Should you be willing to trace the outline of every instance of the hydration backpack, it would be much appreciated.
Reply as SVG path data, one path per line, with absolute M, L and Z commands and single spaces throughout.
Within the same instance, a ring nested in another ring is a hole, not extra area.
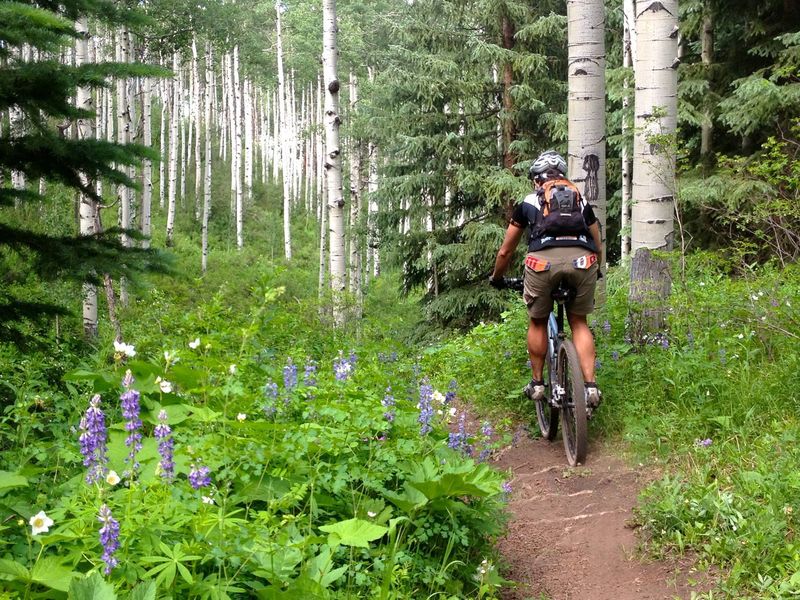
M 553 237 L 577 236 L 588 233 L 588 229 L 584 220 L 580 193 L 575 185 L 565 178 L 547 180 L 542 186 L 539 192 L 539 197 L 541 206 L 533 232 L 533 238 L 546 236 Z

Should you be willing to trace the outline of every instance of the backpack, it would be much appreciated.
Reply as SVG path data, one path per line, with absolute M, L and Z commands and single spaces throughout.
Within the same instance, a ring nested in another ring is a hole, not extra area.
M 565 178 L 559 178 L 546 181 L 539 190 L 540 208 L 532 234 L 532 238 L 547 237 L 577 236 L 589 233 L 583 215 L 583 210 L 580 193 L 575 185 Z

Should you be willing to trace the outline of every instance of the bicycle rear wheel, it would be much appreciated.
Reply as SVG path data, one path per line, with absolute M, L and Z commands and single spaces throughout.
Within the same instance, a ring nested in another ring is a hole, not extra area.
M 555 381 L 550 367 L 551 363 L 551 358 L 549 350 L 548 355 L 545 360 L 543 377 L 546 387 L 545 398 L 535 402 L 536 408 L 537 421 L 543 438 L 552 441 L 556 438 L 559 420 L 559 410 L 553 407 L 549 401 L 553 393 Z
M 566 455 L 570 466 L 575 466 L 584 462 L 586 457 L 588 444 L 587 435 L 587 418 L 584 382 L 576 349 L 571 340 L 564 340 L 559 349 L 558 362 L 558 373 L 559 383 L 563 390 L 562 407 L 563 424 L 562 433 Z

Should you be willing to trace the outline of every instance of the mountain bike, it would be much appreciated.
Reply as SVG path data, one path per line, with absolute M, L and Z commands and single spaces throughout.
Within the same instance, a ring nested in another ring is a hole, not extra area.
M 575 290 L 563 281 L 552 292 L 553 299 L 557 304 L 557 309 L 550 313 L 547 325 L 548 345 L 544 368 L 545 398 L 535 402 L 538 425 L 543 437 L 549 441 L 555 440 L 560 417 L 562 421 L 562 435 L 566 456 L 570 466 L 575 466 L 584 462 L 587 454 L 587 420 L 589 415 L 587 410 L 584 381 L 576 348 L 564 331 L 565 306 L 576 294 Z M 517 291 L 523 291 L 523 278 L 505 278 L 505 287 Z

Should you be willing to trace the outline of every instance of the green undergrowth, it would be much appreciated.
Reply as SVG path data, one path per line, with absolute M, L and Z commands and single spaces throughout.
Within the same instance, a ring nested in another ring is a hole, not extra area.
M 461 446 L 449 447 L 454 392 L 449 377 L 429 374 L 410 340 L 420 317 L 414 302 L 397 299 L 397 279 L 390 272 L 368 283 L 362 316 L 338 332 L 331 327 L 329 300 L 318 301 L 314 220 L 298 215 L 293 231 L 298 249 L 292 266 L 283 262 L 279 219 L 251 220 L 244 251 L 230 247 L 224 227 L 214 233 L 208 273 L 200 275 L 199 234 L 187 224 L 188 206 L 174 246 L 176 277 L 151 276 L 133 291 L 131 305 L 118 308 L 124 343 L 135 347 L 133 357 L 112 345 L 113 331 L 105 319 L 97 345 L 77 341 L 78 316 L 66 317 L 38 332 L 39 347 L 0 346 L 0 596 L 32 598 L 495 598 L 501 586 L 493 543 L 503 531 L 506 475 L 491 468 L 484 459 L 497 440 L 489 431 L 471 433 Z M 88 467 L 81 452 L 82 422 L 96 393 L 106 418 L 108 449 L 100 480 L 87 483 Z M 131 389 L 139 393 L 142 449 L 129 461 L 130 416 L 122 412 L 121 397 Z M 168 425 L 174 449 L 174 476 L 168 479 L 156 435 L 158 425 Z M 103 527 L 119 523 L 118 548 L 104 557 Z M 33 531 L 41 510 L 53 522 L 46 531 Z M 154 218 L 155 244 L 161 244 L 162 214 Z M 79 307 L 77 290 L 67 290 L 61 300 Z M 266 202 L 266 194 L 257 193 L 254 202 Z M 134 382 L 122 383 L 129 369 Z
M 657 553 L 694 553 L 701 568 L 712 565 L 719 576 L 718 589 L 707 598 L 788 598 L 800 595 L 800 542 L 795 540 L 800 498 L 798 463 L 800 359 L 798 352 L 800 336 L 800 269 L 795 265 L 780 268 L 768 266 L 732 278 L 726 257 L 700 253 L 689 258 L 686 281 L 675 280 L 668 308 L 666 329 L 653 337 L 653 343 L 635 349 L 626 338 L 628 272 L 619 268 L 608 276 L 608 301 L 590 318 L 598 348 L 597 374 L 606 400 L 590 426 L 590 437 L 623 447 L 636 461 L 656 466 L 665 475 L 643 491 L 637 518 L 647 535 L 650 550 Z M 426 367 L 458 378 L 460 390 L 484 411 L 511 414 L 524 423 L 534 422 L 534 409 L 522 401 L 520 390 L 529 377 L 524 344 L 526 317 L 521 301 L 509 292 L 510 309 L 501 323 L 481 325 L 468 334 L 426 351 Z

